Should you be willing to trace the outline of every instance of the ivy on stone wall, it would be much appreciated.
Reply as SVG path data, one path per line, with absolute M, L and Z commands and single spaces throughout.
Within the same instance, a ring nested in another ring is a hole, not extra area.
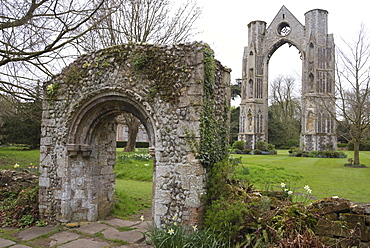
M 207 46 L 204 49 L 204 89 L 202 113 L 200 121 L 200 130 L 199 159 L 206 168 L 211 168 L 216 163 L 227 157 L 226 136 L 226 124 L 227 118 L 217 118 L 215 114 L 215 75 L 216 69 L 214 55 L 213 51 Z
M 159 96 L 162 100 L 173 103 L 178 103 L 181 94 L 181 90 L 189 75 L 190 70 L 188 69 L 186 65 L 182 65 L 179 57 L 169 51 L 165 53 L 161 51 L 161 47 L 155 46 L 144 47 L 143 48 L 132 52 L 130 58 L 135 72 L 140 75 L 145 76 L 152 81 L 154 84 L 149 92 L 148 100 L 153 100 L 155 96 Z
M 184 49 L 176 45 L 171 46 L 149 45 L 150 44 L 140 45 L 131 43 L 122 45 L 110 47 L 96 52 L 90 55 L 86 55 L 82 56 L 63 71 L 61 80 L 68 85 L 81 84 L 86 84 L 85 80 L 91 80 L 95 75 L 100 76 L 108 70 L 113 70 L 118 67 L 123 67 L 138 79 L 150 79 L 150 86 L 148 96 L 148 100 L 153 101 L 155 97 L 159 97 L 161 100 L 172 103 L 178 103 L 181 91 L 190 77 L 190 73 L 192 69 L 183 62 L 183 57 L 179 56 L 179 49 Z

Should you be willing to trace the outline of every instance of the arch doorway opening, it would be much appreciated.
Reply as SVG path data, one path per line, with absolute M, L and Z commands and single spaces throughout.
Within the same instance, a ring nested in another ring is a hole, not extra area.
M 289 43 L 285 43 L 276 50 L 270 57 L 268 64 L 269 73 L 268 74 L 268 143 L 275 145 L 275 148 L 280 149 L 281 148 L 288 149 L 292 147 L 299 147 L 301 127 L 301 100 L 302 78 L 302 59 L 299 50 L 293 45 Z

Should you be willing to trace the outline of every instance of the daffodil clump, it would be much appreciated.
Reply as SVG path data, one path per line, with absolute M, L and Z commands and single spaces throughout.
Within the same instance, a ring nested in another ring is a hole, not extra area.
M 163 227 L 158 227 L 152 226 L 146 234 L 150 239 L 153 245 L 158 248 L 176 248 L 180 247 L 184 248 L 205 247 L 216 248 L 229 247 L 222 243 L 221 238 L 217 236 L 213 231 L 207 230 L 198 229 L 197 224 L 190 226 L 182 224 L 180 220 L 176 214 L 169 220 L 165 220 Z M 144 220 L 141 218 L 142 222 Z
M 284 183 L 282 182 L 280 185 L 282 189 L 282 196 L 291 200 L 292 201 L 297 202 L 301 202 L 305 204 L 308 204 L 311 198 L 312 191 L 310 187 L 307 185 L 306 185 L 302 188 L 306 191 L 303 193 L 294 194 L 294 191 L 288 186 Z

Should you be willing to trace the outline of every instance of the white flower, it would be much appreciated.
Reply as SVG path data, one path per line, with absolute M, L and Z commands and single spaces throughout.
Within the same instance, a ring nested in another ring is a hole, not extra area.
M 288 194 L 289 195 L 293 194 L 293 191 L 289 191 L 287 192 Z
M 312 192 L 311 188 L 310 190 L 309 188 L 307 191 L 308 194 L 311 194 Z
M 168 232 L 168 234 L 173 235 L 174 234 L 174 230 L 173 229 L 169 229 Z
M 140 219 L 143 223 L 144 219 L 144 217 L 145 216 L 141 215 Z
M 18 168 L 19 166 L 20 165 L 16 163 L 14 166 L 14 168 Z
M 197 225 L 195 225 L 191 227 L 194 229 L 192 230 L 197 231 L 198 230 Z
M 281 183 L 281 187 L 285 188 L 284 187 L 287 185 L 285 183 Z
M 307 191 L 311 190 L 309 189 L 311 188 L 307 185 L 303 188 Z

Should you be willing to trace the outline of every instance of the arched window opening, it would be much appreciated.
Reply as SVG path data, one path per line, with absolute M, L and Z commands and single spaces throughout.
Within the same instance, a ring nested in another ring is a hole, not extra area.
M 253 81 L 254 80 L 250 79 L 248 84 L 249 90 L 248 94 L 249 92 L 249 98 L 253 98 Z

